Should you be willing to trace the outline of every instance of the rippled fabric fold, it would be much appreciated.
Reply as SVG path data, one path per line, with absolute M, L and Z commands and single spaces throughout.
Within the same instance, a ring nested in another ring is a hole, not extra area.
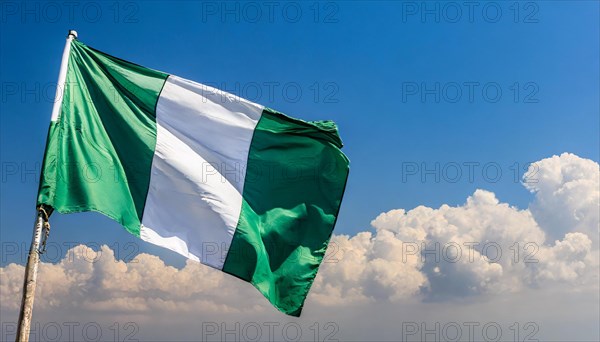
M 67 73 L 60 114 L 56 122 L 51 123 L 38 196 L 38 204 L 48 205 L 62 213 L 93 211 L 100 212 L 122 224 L 130 232 L 139 236 L 140 224 L 149 183 L 150 169 L 156 142 L 156 126 L 154 109 L 167 75 L 111 56 L 88 47 L 77 40 L 72 40 Z
M 349 161 L 340 149 L 342 143 L 333 122 L 307 122 L 292 118 L 270 109 L 265 109 L 255 130 L 249 153 L 240 219 L 224 266 L 223 271 L 250 282 L 276 307 L 284 313 L 295 316 L 300 315 L 304 302 L 325 254 L 339 210 L 349 170 Z

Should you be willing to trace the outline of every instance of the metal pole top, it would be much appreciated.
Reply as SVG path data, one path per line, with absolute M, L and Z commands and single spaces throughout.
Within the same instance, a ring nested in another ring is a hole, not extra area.
M 69 30 L 68 32 L 68 36 L 66 37 L 72 36 L 76 39 L 78 36 L 77 31 L 75 30 Z

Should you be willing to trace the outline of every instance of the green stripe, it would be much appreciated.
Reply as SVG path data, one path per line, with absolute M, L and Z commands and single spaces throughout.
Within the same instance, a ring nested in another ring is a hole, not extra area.
M 111 56 L 91 48 L 74 39 L 71 45 L 66 81 L 59 119 L 50 125 L 38 197 L 38 204 L 47 204 L 62 213 L 93 211 L 100 212 L 122 224 L 130 233 L 139 236 L 140 225 L 149 184 L 151 167 L 156 141 L 155 107 L 161 90 L 168 75 Z
M 339 150 L 342 146 L 335 124 L 331 121 L 309 122 L 294 119 L 266 108 L 255 130 L 249 153 L 240 219 L 222 271 L 250 282 L 275 306 L 284 313 L 299 317 L 305 299 L 325 253 L 339 210 L 349 169 L 348 158 Z

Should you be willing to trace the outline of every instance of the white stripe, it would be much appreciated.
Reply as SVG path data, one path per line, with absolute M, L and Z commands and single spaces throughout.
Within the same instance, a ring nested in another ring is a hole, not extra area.
M 174 76 L 169 76 L 159 98 L 156 111 L 157 135 L 156 148 L 152 164 L 151 178 L 141 228 L 141 238 L 154 244 L 171 249 L 189 258 L 219 269 L 223 266 L 225 256 L 236 228 L 241 210 L 245 171 L 245 167 L 254 130 L 262 113 L 263 107 L 219 90 Z

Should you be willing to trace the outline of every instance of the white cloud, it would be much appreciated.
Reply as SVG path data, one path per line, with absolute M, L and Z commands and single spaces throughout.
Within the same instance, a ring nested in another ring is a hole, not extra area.
M 458 298 L 492 298 L 496 295 L 526 293 L 532 289 L 554 289 L 562 286 L 567 292 L 598 291 L 598 228 L 599 168 L 597 163 L 568 154 L 537 161 L 538 170 L 526 174 L 524 185 L 536 195 L 529 209 L 520 209 L 498 200 L 493 192 L 477 189 L 462 205 L 454 207 L 443 205 L 437 209 L 420 206 L 408 211 L 400 209 L 382 213 L 372 221 L 374 232 L 362 232 L 352 236 L 336 234 L 309 297 L 308 308 L 335 308 L 364 307 L 420 301 L 441 303 Z M 35 312 L 74 308 L 97 312 L 140 314 L 151 312 L 176 313 L 269 314 L 273 311 L 261 295 L 249 285 L 230 276 L 190 261 L 181 270 L 167 265 L 156 256 L 141 254 L 128 263 L 115 259 L 112 250 L 105 245 L 96 253 L 84 245 L 68 251 L 64 259 L 56 264 L 41 264 Z M 12 264 L 0 269 L 0 300 L 3 310 L 18 310 L 24 266 Z
M 598 264 L 598 177 L 600 173 L 597 163 L 569 154 L 564 154 L 537 162 L 525 176 L 524 185 L 536 195 L 531 209 L 521 210 L 506 203 L 501 203 L 492 192 L 477 189 L 462 206 L 452 207 L 444 205 L 437 209 L 420 206 L 409 211 L 399 209 L 380 214 L 372 223 L 376 233 L 361 233 L 353 237 L 339 236 L 333 240 L 345 253 L 339 264 L 325 264 L 313 295 L 322 303 L 348 302 L 349 298 L 364 300 L 399 300 L 420 294 L 427 300 L 439 300 L 485 293 L 494 294 L 513 293 L 529 287 L 550 286 L 549 282 L 565 282 L 575 285 L 597 286 Z M 547 239 L 546 230 L 551 230 L 561 221 L 562 240 Z
M 544 159 L 533 164 L 524 178 L 524 186 L 535 194 L 535 199 L 530 206 L 530 210 L 538 223 L 552 239 L 558 239 L 568 232 L 581 232 L 586 234 L 597 246 L 600 223 L 600 190 L 600 174 L 598 170 L 599 166 L 596 162 L 568 153 L 563 153 L 562 155 Z
M 252 310 L 256 303 L 260 303 L 260 298 L 242 283 L 223 273 L 190 261 L 180 270 L 166 265 L 158 257 L 147 254 L 141 254 L 128 263 L 115 259 L 114 252 L 106 245 L 96 252 L 83 244 L 68 251 L 64 259 L 56 264 L 41 263 L 36 299 L 36 309 L 51 309 L 59 307 L 84 307 L 90 310 L 103 310 L 117 312 L 143 312 L 149 310 L 195 310 L 200 303 L 202 307 L 229 311 Z M 24 269 L 21 265 L 11 264 L 0 269 L 2 281 L 0 285 L 0 298 L 3 308 L 18 309 Z M 236 305 L 242 301 L 245 305 Z

